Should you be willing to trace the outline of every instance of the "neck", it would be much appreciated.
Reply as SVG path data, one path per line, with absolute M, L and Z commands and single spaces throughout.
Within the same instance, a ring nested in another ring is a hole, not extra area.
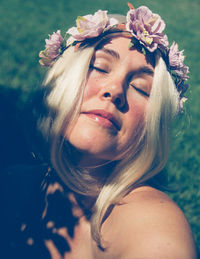
M 89 172 L 90 175 L 96 179 L 97 179 L 97 182 L 102 183 L 103 181 L 103 184 L 110 175 L 115 168 L 117 164 L 117 161 L 105 161 L 102 163 L 97 164 L 99 165 L 89 166 L 85 165 L 85 166 L 80 164 L 81 167 Z
M 73 165 L 78 168 L 84 171 L 88 174 L 94 179 L 96 179 L 97 183 L 101 184 L 104 183 L 111 173 L 115 168 L 118 161 L 112 161 L 100 159 L 95 158 L 95 157 L 90 154 L 87 154 L 75 148 L 69 143 L 67 142 L 65 146 L 66 147 L 66 151 L 69 155 L 70 160 Z

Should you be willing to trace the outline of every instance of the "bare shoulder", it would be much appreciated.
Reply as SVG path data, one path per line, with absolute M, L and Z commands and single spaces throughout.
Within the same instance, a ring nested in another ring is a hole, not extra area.
M 177 205 L 164 193 L 153 188 L 145 186 L 136 189 L 124 198 L 123 203 L 115 207 L 103 225 L 103 237 L 110 245 L 110 249 L 115 251 L 116 255 L 115 258 L 122 258 L 126 259 L 142 258 L 146 259 L 157 258 L 166 258 L 196 259 L 194 244 L 190 227 L 184 215 Z

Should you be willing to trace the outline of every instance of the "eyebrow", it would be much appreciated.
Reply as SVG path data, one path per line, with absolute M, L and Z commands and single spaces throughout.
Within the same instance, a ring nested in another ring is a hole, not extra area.
M 120 59 L 120 57 L 119 53 L 114 50 L 103 47 L 104 48 L 98 49 L 100 50 L 104 52 L 105 52 L 105 53 L 110 55 L 116 59 Z
M 139 68 L 134 71 L 134 76 L 137 75 L 138 76 L 144 74 L 146 74 L 152 76 L 154 75 L 154 71 L 150 68 L 147 66 L 143 66 Z
M 154 71 L 150 68 L 147 66 L 143 66 L 139 68 L 134 71 L 134 76 L 136 75 L 138 76 L 144 74 L 151 75 L 149 76 L 154 76 Z M 119 53 L 114 50 L 103 47 L 104 48 L 98 49 L 101 51 L 105 52 L 105 53 L 110 55 L 116 59 L 120 59 L 120 57 Z

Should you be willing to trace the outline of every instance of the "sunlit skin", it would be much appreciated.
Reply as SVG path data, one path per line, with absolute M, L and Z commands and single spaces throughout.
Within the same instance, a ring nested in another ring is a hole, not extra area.
M 130 39 L 126 37 L 114 38 L 100 49 L 96 51 L 91 63 L 87 80 L 80 114 L 68 137 L 70 143 L 81 152 L 83 164 L 91 164 L 91 157 L 94 164 L 102 163 L 108 160 L 115 160 L 120 158 L 120 154 L 132 143 L 136 134 L 138 128 L 142 126 L 152 84 L 153 80 L 154 68 L 152 64 L 148 62 L 146 56 L 137 50 L 129 48 Z

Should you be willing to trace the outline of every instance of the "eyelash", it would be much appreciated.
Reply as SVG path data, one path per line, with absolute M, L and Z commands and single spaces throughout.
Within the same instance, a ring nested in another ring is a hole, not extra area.
M 141 89 L 139 88 L 138 88 L 132 84 L 130 84 L 135 90 L 147 97 L 149 97 L 149 94 Z
M 108 73 L 106 70 L 102 69 L 91 64 L 89 68 L 89 69 L 93 69 L 101 73 Z

